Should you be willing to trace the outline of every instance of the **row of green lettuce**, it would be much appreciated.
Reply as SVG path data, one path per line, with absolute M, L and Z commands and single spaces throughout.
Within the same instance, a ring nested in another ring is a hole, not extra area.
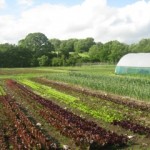
M 25 79 L 21 79 L 17 81 L 21 82 L 20 83 L 30 87 L 33 91 L 42 96 L 45 97 L 51 98 L 61 102 L 64 103 L 70 107 L 74 109 L 76 109 L 95 118 L 100 119 L 106 122 L 112 122 L 114 120 L 121 120 L 125 118 L 125 116 L 122 116 L 124 115 L 115 110 L 110 108 L 110 107 L 103 106 L 102 105 L 100 109 L 96 110 L 88 106 L 84 102 L 80 101 L 80 99 L 70 95 L 56 90 L 48 86 L 43 85 L 36 82 L 30 81 L 32 80 Z
M 6 94 L 3 88 L 2 87 L 1 85 L 0 87 L 0 96 L 2 96 L 6 95 Z

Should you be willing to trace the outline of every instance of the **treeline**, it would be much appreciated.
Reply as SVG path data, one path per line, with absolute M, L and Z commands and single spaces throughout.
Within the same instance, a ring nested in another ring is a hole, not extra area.
M 135 52 L 133 53 L 142 52 L 150 52 L 150 39 L 142 39 L 139 43 L 128 45 L 124 43 L 120 43 L 119 41 L 110 41 L 106 43 L 96 42 L 95 42 L 93 38 L 90 37 L 85 39 L 71 39 L 65 40 L 53 39 L 49 39 L 42 33 L 30 33 L 23 39 L 19 41 L 17 45 L 13 45 L 8 43 L 4 44 L 0 44 L 0 67 L 25 67 L 48 66 L 69 66 L 80 65 L 83 63 L 92 62 L 113 63 L 117 63 L 120 58 L 124 55 L 128 53 Z

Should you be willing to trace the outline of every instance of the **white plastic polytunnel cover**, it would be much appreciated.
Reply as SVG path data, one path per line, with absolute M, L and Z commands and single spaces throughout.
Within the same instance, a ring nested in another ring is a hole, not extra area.
M 139 73 L 146 74 L 150 74 L 150 53 L 130 53 L 125 55 L 119 60 L 119 61 L 116 67 L 115 72 L 117 74 L 135 74 Z

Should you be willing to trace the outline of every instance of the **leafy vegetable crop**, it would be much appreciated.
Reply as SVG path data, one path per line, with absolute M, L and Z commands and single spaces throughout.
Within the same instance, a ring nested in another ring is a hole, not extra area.
M 65 94 L 55 90 L 47 86 L 39 84 L 40 83 L 33 82 L 29 80 L 18 80 L 22 83 L 29 86 L 38 93 L 43 96 L 50 97 L 52 97 L 59 100 L 60 101 L 70 105 L 70 106 L 79 110 L 96 118 L 103 120 L 107 122 L 112 122 L 114 120 L 121 120 L 123 119 L 123 115 L 119 113 L 115 110 L 110 109 L 107 107 L 103 106 L 99 109 L 98 110 L 94 110 L 86 105 L 86 104 L 82 102 L 78 99 L 70 95 Z
M 9 81 L 8 83 L 7 81 L 8 86 L 13 86 L 13 88 L 14 88 L 18 87 L 22 92 L 23 90 L 23 94 L 28 96 L 32 99 L 36 101 L 45 107 L 45 110 L 41 111 L 41 115 L 51 124 L 57 128 L 59 131 L 60 129 L 60 133 L 65 135 L 75 140 L 77 144 L 81 145 L 82 146 L 87 144 L 91 144 L 99 146 L 99 148 L 110 146 L 121 146 L 126 144 L 128 140 L 129 139 L 125 136 L 121 135 L 117 135 L 116 133 L 109 131 L 107 131 L 92 121 L 89 121 L 78 116 L 62 108 L 55 104 L 51 101 L 44 98 L 34 93 L 33 92 L 22 85 L 17 83 L 13 81 Z M 92 144 L 91 142 L 92 140 Z
M 150 88 L 149 83 L 150 85 L 150 80 L 147 78 L 141 77 L 117 76 L 110 74 L 103 74 L 100 69 L 95 70 L 90 69 L 89 72 L 81 71 L 72 71 L 68 73 L 64 73 L 60 76 L 59 72 L 58 74 L 49 74 L 47 77 L 48 79 L 53 80 L 61 81 L 70 83 L 80 85 L 84 87 L 88 87 L 97 90 L 105 91 L 106 92 L 123 96 L 126 96 L 141 100 L 145 100 L 145 101 L 149 100 L 149 94 Z
M 3 88 L 0 86 L 0 95 L 6 95 L 6 94 Z

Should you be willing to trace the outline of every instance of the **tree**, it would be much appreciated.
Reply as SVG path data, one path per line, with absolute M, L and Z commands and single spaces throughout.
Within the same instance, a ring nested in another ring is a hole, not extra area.
M 10 44 L 6 43 L 4 44 L 0 44 L 0 67 L 9 67 L 9 61 L 11 60 L 8 60 L 12 58 L 8 56 L 7 55 L 8 51 L 9 51 L 14 48 L 15 48 L 15 45 Z
M 127 53 L 128 53 L 128 45 L 123 43 L 121 43 L 118 41 L 110 41 L 106 43 L 105 43 L 101 49 L 100 54 L 100 61 L 103 62 L 109 62 L 114 63 L 118 62 L 118 61 L 121 57 Z
M 94 62 L 100 61 L 101 50 L 103 49 L 103 44 L 102 43 L 98 43 L 95 45 L 91 46 L 91 48 L 89 50 L 89 56 L 91 61 Z
M 121 43 L 118 41 L 111 41 L 109 42 L 111 51 L 108 57 L 109 61 L 114 63 L 118 62 L 120 58 L 124 55 L 128 53 L 128 45 L 123 43 Z
M 111 51 L 110 43 L 108 42 L 102 45 L 104 46 L 101 48 L 100 55 L 100 62 L 108 62 L 109 61 L 108 56 L 110 55 Z
M 25 38 L 25 39 L 19 41 L 18 45 L 21 47 L 25 48 L 29 48 L 27 49 L 31 50 L 32 54 L 32 57 L 31 66 L 37 66 L 39 65 L 38 58 L 39 58 L 44 55 L 48 56 L 49 60 L 52 56 L 51 51 L 54 49 L 52 44 L 51 44 L 46 36 L 42 33 L 32 33 L 28 34 Z
M 85 39 L 81 39 L 75 42 L 74 44 L 74 48 L 76 52 L 80 53 L 84 52 L 88 52 L 91 46 L 95 44 L 94 39 L 92 38 L 87 38 Z
M 74 52 L 75 51 L 74 48 L 74 43 L 78 40 L 76 39 L 68 39 L 66 43 L 66 47 L 67 47 L 69 52 Z
M 69 51 L 70 47 L 68 47 L 67 42 L 67 40 L 65 40 L 61 41 L 61 42 L 59 50 L 59 55 L 62 56 L 63 54 L 64 58 L 68 58 L 69 56 Z
M 74 43 L 78 40 L 74 39 L 71 39 L 67 40 L 62 40 L 60 46 L 59 51 L 60 55 L 64 55 L 66 59 L 67 58 L 69 57 L 69 53 L 72 52 L 74 52 Z
M 42 55 L 42 56 L 38 58 L 39 64 L 39 66 L 48 66 L 48 60 L 49 60 L 48 56 L 44 55 Z
M 129 47 L 130 51 L 135 52 L 150 52 L 150 39 L 143 39 L 138 42 L 140 43 L 135 44 L 131 44 Z
M 52 66 L 62 66 L 62 59 L 60 58 L 54 57 L 52 60 Z
M 13 52 L 14 55 L 16 52 L 16 61 L 15 60 L 15 59 L 14 57 L 14 62 L 17 62 L 16 63 L 16 65 L 15 67 L 30 67 L 32 57 L 31 52 L 29 49 L 20 47 L 21 46 L 17 46 L 15 50 Z
M 19 41 L 18 44 L 19 46 L 27 48 L 34 52 L 37 51 L 47 50 L 51 51 L 53 48 L 52 44 L 51 44 L 46 36 L 42 33 L 32 33 L 28 34 L 25 38 L 25 39 Z
M 55 39 L 51 39 L 49 40 L 52 45 L 53 45 L 54 49 L 54 51 L 59 51 L 60 46 L 61 42 L 61 40 L 57 39 L 53 38 Z
M 7 44 L 1 44 L 0 47 L 0 67 L 28 67 L 30 66 L 31 56 L 32 58 L 30 50 L 25 48 L 20 47 L 15 45 Z
M 75 54 L 70 55 L 68 59 L 66 61 L 66 65 L 70 66 L 74 66 L 78 63 L 81 63 L 81 58 L 77 53 L 73 53 Z

